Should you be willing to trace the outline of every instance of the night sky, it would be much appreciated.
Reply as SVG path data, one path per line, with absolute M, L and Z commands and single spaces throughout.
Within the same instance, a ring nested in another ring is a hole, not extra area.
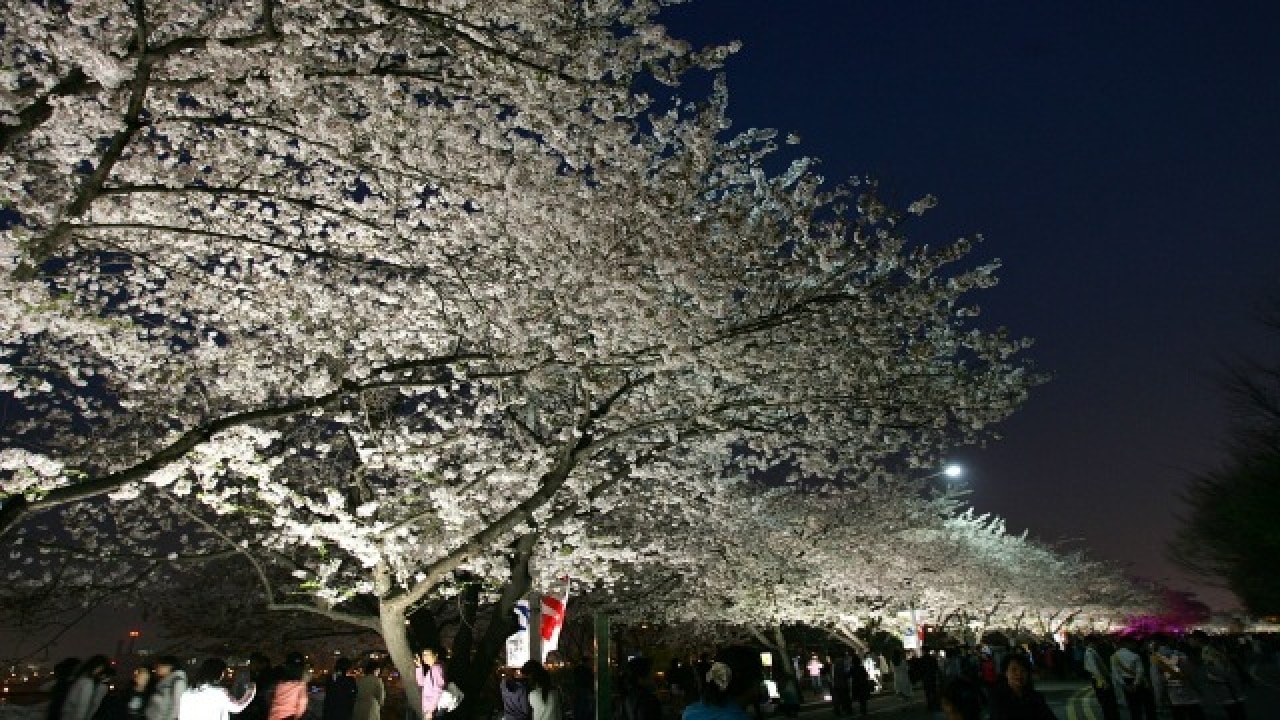
M 734 128 L 771 127 L 802 136 L 801 152 L 819 158 L 829 180 L 870 174 L 901 204 L 930 192 L 941 202 L 914 237 L 935 244 L 978 232 L 985 237 L 974 258 L 1003 260 L 1000 287 L 977 296 L 987 321 L 1037 341 L 1029 356 L 1054 378 L 1002 427 L 1003 438 L 985 448 L 960 450 L 975 507 L 1007 517 L 1011 530 L 1087 548 L 1096 556 L 1123 563 L 1138 574 L 1196 592 L 1217 609 L 1235 606 L 1234 596 L 1184 576 L 1164 558 L 1164 545 L 1177 525 L 1178 495 L 1189 476 L 1220 463 L 1229 417 L 1218 383 L 1223 360 L 1272 351 L 1254 309 L 1280 286 L 1280 3 L 1136 2 L 872 2 L 844 0 L 704 0 L 664 11 L 663 23 L 698 45 L 740 39 L 745 47 L 727 63 Z

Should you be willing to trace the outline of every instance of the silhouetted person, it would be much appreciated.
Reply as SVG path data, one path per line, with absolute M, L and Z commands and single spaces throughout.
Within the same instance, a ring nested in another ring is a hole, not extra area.
M 57 663 L 53 669 L 53 681 L 48 690 L 49 694 L 49 702 L 46 715 L 47 720 L 61 720 L 62 709 L 70 687 L 76 678 L 76 671 L 80 665 L 80 659 L 73 657 L 68 657 Z
M 344 657 L 337 660 L 333 669 L 326 680 L 326 692 L 322 708 L 322 720 L 352 720 L 354 712 L 357 693 L 356 680 L 348 675 L 352 664 L 350 659 Z

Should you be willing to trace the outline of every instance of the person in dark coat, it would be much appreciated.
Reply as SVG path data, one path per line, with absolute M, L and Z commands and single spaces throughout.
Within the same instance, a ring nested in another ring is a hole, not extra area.
M 874 684 L 866 668 L 863 660 L 855 652 L 850 670 L 850 689 L 852 701 L 858 704 L 860 717 L 865 719 L 868 715 L 868 702 L 872 694 Z
M 253 683 L 257 689 L 253 699 L 247 708 L 237 715 L 237 720 L 266 720 L 274 692 L 274 688 L 280 672 L 273 667 L 270 658 L 259 652 L 254 652 L 249 655 L 248 681 Z M 240 687 L 234 689 L 240 692 Z
M 520 668 L 513 668 L 499 681 L 499 688 L 502 705 L 502 720 L 530 720 L 532 712 L 528 697 L 529 693 L 527 683 L 523 677 Z
M 637 656 L 629 659 L 627 665 L 627 674 L 622 707 L 622 720 L 662 720 L 662 706 L 653 688 L 652 669 L 652 662 L 649 658 Z
M 833 708 L 833 714 L 838 718 L 846 715 L 853 716 L 851 686 L 851 679 L 852 665 L 855 661 L 852 657 L 850 652 L 846 650 L 843 654 L 837 656 L 831 664 L 830 684 Z
M 940 706 L 945 720 L 981 720 L 984 707 L 984 696 L 979 682 L 971 678 L 957 676 L 946 681 L 940 691 Z
M 917 677 L 924 692 L 927 710 L 941 710 L 939 691 L 940 674 L 937 655 L 931 648 L 923 654 L 917 664 Z
M 53 682 L 49 689 L 49 700 L 46 713 L 46 720 L 61 720 L 61 711 L 71 685 L 76 678 L 76 671 L 80 664 L 80 659 L 73 657 L 68 657 L 56 664 L 53 669 Z
M 333 670 L 329 675 L 326 681 L 325 694 L 322 710 L 322 720 L 352 720 L 355 706 L 357 691 L 356 681 L 349 674 L 352 664 L 350 659 L 344 657 L 337 660 Z
M 1044 696 L 1034 689 L 1030 662 L 1024 654 L 1014 653 L 1006 658 L 1004 676 L 991 688 L 989 702 L 990 720 L 1057 720 L 1056 716 L 1049 707 Z

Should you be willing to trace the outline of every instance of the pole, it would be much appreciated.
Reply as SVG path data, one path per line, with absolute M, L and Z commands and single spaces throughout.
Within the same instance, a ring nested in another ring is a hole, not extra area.
M 594 617 L 596 666 L 595 673 L 596 697 L 596 720 L 611 720 L 612 700 L 612 691 L 611 686 L 612 674 L 609 660 L 610 650 L 610 624 L 608 616 L 601 612 L 596 612 Z
M 916 643 L 917 656 L 924 657 L 924 633 L 920 625 L 920 620 L 918 610 L 916 606 L 917 599 L 913 598 L 911 602 L 911 616 L 912 630 L 914 634 Z
M 529 644 L 529 659 L 542 663 L 543 658 L 542 649 L 541 620 L 541 593 L 530 593 Z

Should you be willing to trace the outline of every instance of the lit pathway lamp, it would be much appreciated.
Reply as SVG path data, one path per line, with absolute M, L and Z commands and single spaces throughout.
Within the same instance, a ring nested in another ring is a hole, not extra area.
M 952 495 L 955 489 L 955 482 L 965 474 L 965 467 L 957 463 L 948 463 L 940 470 L 922 478 L 926 490 L 930 490 L 934 488 L 932 481 L 939 478 L 946 478 L 940 483 L 941 495 L 946 496 Z

